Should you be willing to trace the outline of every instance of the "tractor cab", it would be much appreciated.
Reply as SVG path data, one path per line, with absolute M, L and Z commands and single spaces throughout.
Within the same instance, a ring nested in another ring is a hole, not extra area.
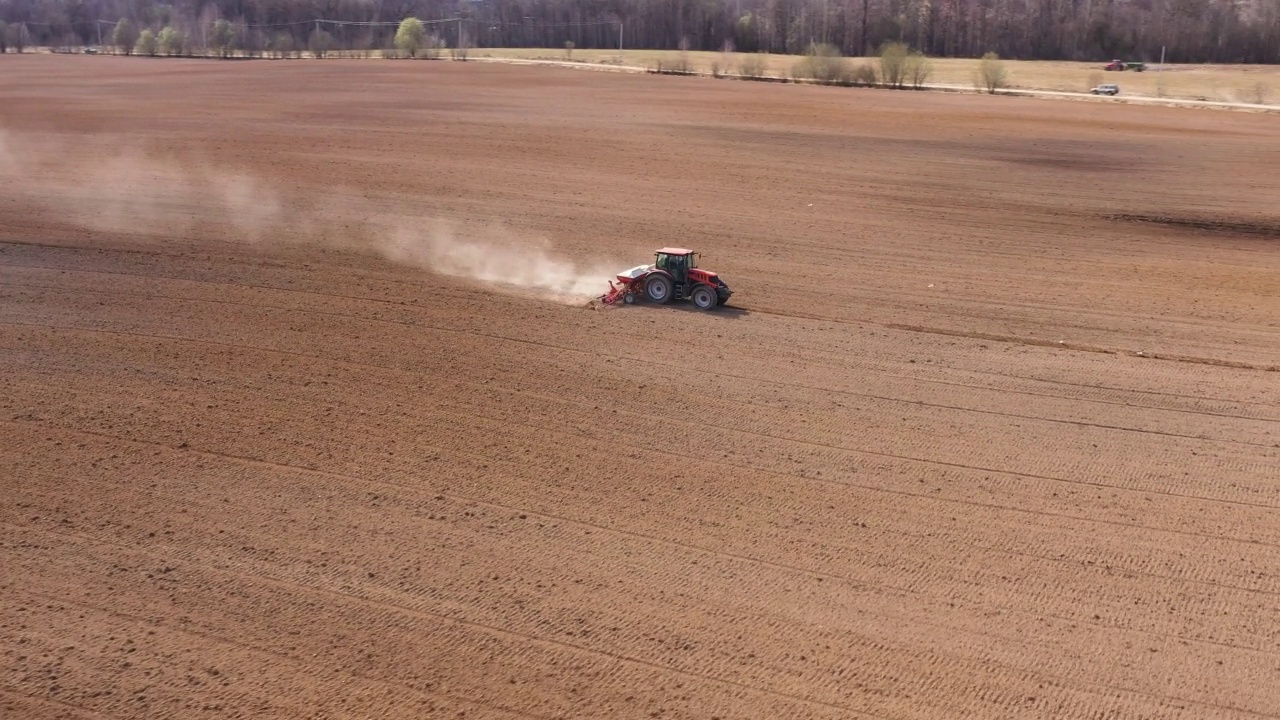
M 659 269 L 668 272 L 677 283 L 687 283 L 689 270 L 696 267 L 695 252 L 681 248 L 667 248 L 661 249 L 655 252 L 656 259 L 655 266 Z

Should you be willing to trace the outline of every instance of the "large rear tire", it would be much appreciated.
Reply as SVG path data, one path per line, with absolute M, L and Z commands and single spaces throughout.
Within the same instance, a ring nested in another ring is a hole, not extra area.
M 656 304 L 664 304 L 670 301 L 673 293 L 673 284 L 671 279 L 665 275 L 655 274 L 647 279 L 645 285 L 645 294 L 650 301 Z
M 709 310 L 715 308 L 718 302 L 718 297 L 715 291 L 709 285 L 699 285 L 692 292 L 691 299 L 696 307 L 701 310 Z

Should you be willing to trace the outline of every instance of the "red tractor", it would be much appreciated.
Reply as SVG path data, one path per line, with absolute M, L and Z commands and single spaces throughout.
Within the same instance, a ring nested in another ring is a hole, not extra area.
M 696 266 L 696 252 L 682 248 L 663 248 L 656 251 L 654 264 L 635 267 L 617 275 L 618 285 L 610 281 L 610 291 L 600 298 L 606 304 L 614 304 L 620 300 L 627 304 L 632 304 L 642 299 L 646 299 L 657 304 L 665 304 L 672 299 L 691 300 L 698 309 L 709 310 L 726 303 L 732 292 L 716 273 L 701 269 Z

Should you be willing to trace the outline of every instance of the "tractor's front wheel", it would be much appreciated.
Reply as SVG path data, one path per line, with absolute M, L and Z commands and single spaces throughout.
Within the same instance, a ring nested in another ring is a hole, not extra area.
M 716 293 L 710 286 L 704 285 L 700 285 L 693 290 L 691 298 L 696 307 L 701 310 L 710 310 L 717 306 L 718 298 Z
M 664 275 L 656 274 L 647 279 L 645 286 L 645 292 L 649 300 L 657 304 L 665 304 L 670 300 L 673 293 L 673 284 L 671 279 Z

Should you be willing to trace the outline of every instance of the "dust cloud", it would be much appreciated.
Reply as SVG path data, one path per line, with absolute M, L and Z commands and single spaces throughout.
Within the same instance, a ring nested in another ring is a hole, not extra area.
M 200 223 L 223 223 L 250 243 L 265 239 L 269 231 L 285 219 L 280 197 L 254 178 L 193 159 L 189 162 L 153 159 L 141 149 L 112 138 L 89 137 L 71 141 L 36 135 L 19 135 L 0 129 L 0 178 L 5 195 L 40 208 L 59 219 L 87 229 L 144 236 L 172 236 L 184 234 Z
M 490 228 L 484 231 L 487 239 L 462 239 L 448 222 L 437 220 L 420 229 L 398 228 L 377 243 L 378 252 L 393 262 L 425 268 L 444 275 L 468 279 L 499 288 L 520 289 L 567 301 L 579 300 L 602 294 L 617 269 L 598 263 L 592 267 L 583 267 L 555 254 L 547 241 L 533 242 L 513 236 L 500 228 Z
M 12 133 L 0 128 L 0 193 L 81 228 L 153 238 L 180 237 L 200 228 L 213 228 L 229 240 L 258 245 L 320 245 L 377 254 L 391 262 L 469 281 L 500 291 L 534 295 L 573 304 L 604 293 L 619 264 L 599 262 L 583 265 L 556 253 L 546 240 L 527 237 L 495 224 L 460 223 L 434 217 L 391 216 L 350 189 L 330 188 L 320 197 L 291 197 L 254 175 L 223 168 L 202 159 L 161 158 L 115 138 L 93 137 L 73 141 Z

